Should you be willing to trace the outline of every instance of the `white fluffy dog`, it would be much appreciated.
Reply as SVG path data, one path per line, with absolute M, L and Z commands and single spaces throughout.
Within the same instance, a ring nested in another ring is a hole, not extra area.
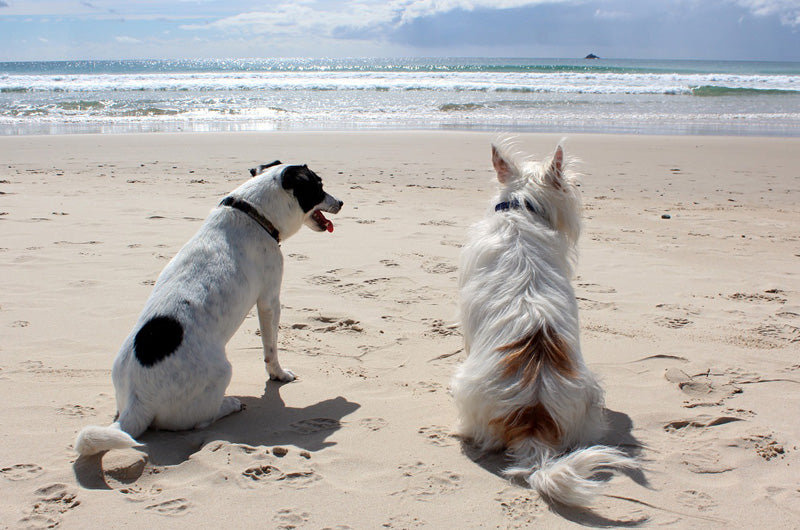
M 257 306 L 266 369 L 271 380 L 294 381 L 294 374 L 281 368 L 277 355 L 277 335 L 280 311 L 279 297 L 283 263 L 279 243 L 299 230 L 304 224 L 317 231 L 332 230 L 332 224 L 321 212 L 337 213 L 343 203 L 325 192 L 320 178 L 304 165 L 284 165 L 277 161 L 251 169 L 252 178 L 231 193 L 213 210 L 200 228 L 163 270 L 132 332 L 123 344 L 114 363 L 112 373 L 118 409 L 118 419 L 110 427 L 88 426 L 78 434 L 74 449 L 83 456 L 113 449 L 140 445 L 133 439 L 150 427 L 169 430 L 201 428 L 244 407 L 237 398 L 224 395 L 233 373 L 224 348 L 253 306 Z
M 561 145 L 542 163 L 528 161 L 510 152 L 513 145 L 506 141 L 492 146 L 492 160 L 501 189 L 488 216 L 470 228 L 461 256 L 460 280 L 461 320 L 467 358 L 452 379 L 452 391 L 459 414 L 458 434 L 484 451 L 506 450 L 515 463 L 505 474 L 522 477 L 544 497 L 569 506 L 588 506 L 599 483 L 591 478 L 601 468 L 634 466 L 634 461 L 612 447 L 588 445 L 598 442 L 605 429 L 603 390 L 585 364 L 580 351 L 578 309 L 571 281 L 576 260 L 576 245 L 580 230 L 580 198 L 575 176 L 568 172 Z

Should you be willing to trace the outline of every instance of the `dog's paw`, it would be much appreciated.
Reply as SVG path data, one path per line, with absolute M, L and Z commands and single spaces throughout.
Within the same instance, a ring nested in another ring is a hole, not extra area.
M 296 380 L 296 376 L 292 372 L 288 370 L 282 370 L 275 374 L 270 374 L 270 379 L 274 381 L 287 382 L 291 382 Z

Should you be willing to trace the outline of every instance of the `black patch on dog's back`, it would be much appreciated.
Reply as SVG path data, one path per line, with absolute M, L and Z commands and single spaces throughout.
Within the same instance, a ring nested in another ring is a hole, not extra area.
M 305 165 L 302 166 L 290 166 L 285 169 L 282 175 L 282 185 L 284 189 L 291 190 L 298 201 L 305 214 L 325 200 L 325 192 L 324 192 L 321 178 L 318 176 Z
M 134 340 L 134 349 L 137 360 L 145 367 L 153 366 L 170 355 L 180 346 L 183 336 L 183 326 L 172 316 L 158 316 L 152 318 L 145 323 L 137 333 Z

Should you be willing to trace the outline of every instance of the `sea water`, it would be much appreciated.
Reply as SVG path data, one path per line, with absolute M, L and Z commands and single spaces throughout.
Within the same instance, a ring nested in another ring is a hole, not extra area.
M 764 135 L 800 136 L 800 63 L 693 61 L 491 59 L 414 58 L 410 59 L 306 59 L 77 61 L 0 63 L 0 135 L 174 131 L 349 130 L 400 129 L 464 129 L 513 132 Z

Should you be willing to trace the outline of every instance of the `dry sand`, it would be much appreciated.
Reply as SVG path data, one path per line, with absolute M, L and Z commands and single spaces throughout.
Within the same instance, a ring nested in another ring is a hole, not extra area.
M 117 528 L 496 528 L 596 526 L 786 528 L 800 526 L 800 139 L 575 135 L 567 139 L 566 152 L 582 159 L 585 222 L 576 287 L 580 303 L 584 357 L 604 381 L 612 428 L 607 440 L 639 455 L 647 470 L 611 478 L 592 512 L 549 508 L 534 492 L 501 478 L 502 458 L 475 455 L 449 435 L 455 412 L 447 391 L 450 374 L 463 355 L 456 319 L 458 253 L 469 225 L 485 214 L 494 188 L 487 134 L 451 132 L 378 133 L 152 134 L 0 138 L 0 437 L 0 523 L 2 527 Z M 110 423 L 115 411 L 110 369 L 115 352 L 132 327 L 158 273 L 222 197 L 246 178 L 248 167 L 275 159 L 306 163 L 326 179 L 326 188 L 346 202 L 332 235 L 304 230 L 282 244 L 286 265 L 280 338 L 282 364 L 300 376 L 291 384 L 267 383 L 253 313 L 227 347 L 234 372 L 229 394 L 239 396 L 248 408 L 198 432 L 144 434 L 149 459 L 136 451 L 117 451 L 78 462 L 70 444 L 83 425 Z M 560 137 L 523 134 L 520 144 L 538 156 L 551 152 Z

